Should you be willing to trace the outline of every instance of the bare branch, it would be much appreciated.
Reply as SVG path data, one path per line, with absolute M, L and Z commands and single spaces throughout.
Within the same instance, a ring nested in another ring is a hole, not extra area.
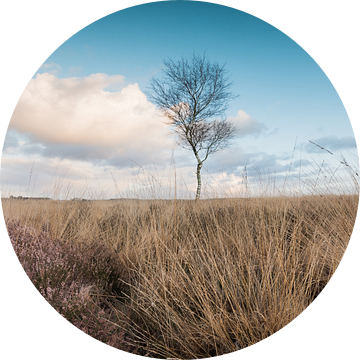
M 179 143 L 182 147 L 192 150 L 198 162 L 198 185 L 197 199 L 200 194 L 200 170 L 205 160 L 212 154 L 227 147 L 236 130 L 235 126 L 229 121 L 221 119 L 228 107 L 230 101 L 236 97 L 230 91 L 232 83 L 224 65 L 220 66 L 217 62 L 207 61 L 206 54 L 200 55 L 194 53 L 190 59 L 183 58 L 177 61 L 168 58 L 164 60 L 163 69 L 163 78 L 151 80 L 147 95 L 150 101 L 156 104 L 166 119 L 166 123 L 174 128 L 174 132 L 179 135 Z M 205 153 L 202 160 L 200 156 L 201 152 Z

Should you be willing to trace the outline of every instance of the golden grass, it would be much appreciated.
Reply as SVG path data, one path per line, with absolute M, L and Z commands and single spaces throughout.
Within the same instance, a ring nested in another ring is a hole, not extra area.
M 1 204 L 6 226 L 16 254 L 30 280 L 49 303 L 78 328 L 94 338 L 118 349 L 146 357 L 184 359 L 204 359 L 238 351 L 258 343 L 284 328 L 308 308 L 327 285 L 344 257 L 354 230 L 359 204 L 359 190 L 358 173 L 341 157 L 341 162 L 347 169 L 353 182 L 351 192 L 344 188 L 346 182 L 335 178 L 335 173 L 324 172 L 322 168 L 314 170 L 318 175 L 302 185 L 301 194 L 305 190 L 312 195 L 233 198 L 198 200 L 104 200 L 78 201 L 1 199 Z M 276 188 L 270 182 L 259 184 L 266 189 Z M 325 186 L 320 187 L 320 173 L 324 173 Z M 333 194 L 334 184 L 338 191 Z
M 126 329 L 126 343 L 139 354 L 158 357 L 187 358 L 201 358 L 223 354 L 249 346 L 273 334 L 298 316 L 318 295 L 334 273 L 345 251 L 353 229 L 358 205 L 358 195 L 312 196 L 206 200 L 195 201 L 171 200 L 67 201 L 3 199 L 4 219 L 15 219 L 38 232 L 42 231 L 84 253 L 100 244 L 106 249 L 114 260 L 108 266 L 117 267 L 121 276 L 121 291 L 109 294 L 105 302 L 120 326 Z

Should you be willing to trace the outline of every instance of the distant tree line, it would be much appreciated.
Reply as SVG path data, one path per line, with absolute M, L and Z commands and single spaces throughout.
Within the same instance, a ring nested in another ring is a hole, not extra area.
M 10 195 L 9 199 L 12 200 L 29 200 L 27 199 L 36 200 L 51 200 L 51 198 L 47 197 L 33 197 L 17 196 L 18 197 L 11 195 Z

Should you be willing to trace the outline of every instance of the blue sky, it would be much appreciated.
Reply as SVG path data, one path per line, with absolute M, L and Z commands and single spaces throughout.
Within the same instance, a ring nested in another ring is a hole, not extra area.
M 330 165 L 337 166 L 336 160 L 307 142 L 311 140 L 333 151 L 345 154 L 351 161 L 356 160 L 356 145 L 350 122 L 338 94 L 325 74 L 310 56 L 285 34 L 263 21 L 246 13 L 228 7 L 207 3 L 179 1 L 146 4 L 129 8 L 105 17 L 91 24 L 70 38 L 45 60 L 27 87 L 13 115 L 5 142 L 2 164 L 2 183 L 9 192 L 30 192 L 28 184 L 31 167 L 38 176 L 37 184 L 32 186 L 33 194 L 45 194 L 60 168 L 64 179 L 72 181 L 75 188 L 82 189 L 90 180 L 109 197 L 118 195 L 113 185 L 114 176 L 122 193 L 147 187 L 145 179 L 134 187 L 133 179 L 139 172 L 160 169 L 165 182 L 169 183 L 170 169 L 175 164 L 190 192 L 194 187 L 196 162 L 192 154 L 176 146 L 176 140 L 158 118 L 155 108 L 148 102 L 144 93 L 152 76 L 160 76 L 162 60 L 167 57 L 174 59 L 205 51 L 210 60 L 225 63 L 234 81 L 233 92 L 240 96 L 231 103 L 226 115 L 241 127 L 240 131 L 229 148 L 213 155 L 204 166 L 210 188 L 221 182 L 234 185 L 234 189 L 242 186 L 236 176 L 240 176 L 245 166 L 263 173 L 276 173 L 280 180 L 286 177 L 290 164 L 295 172 L 301 163 L 304 168 L 312 162 L 323 162 L 324 156 Z M 28 168 L 28 173 L 17 174 L 23 168 Z

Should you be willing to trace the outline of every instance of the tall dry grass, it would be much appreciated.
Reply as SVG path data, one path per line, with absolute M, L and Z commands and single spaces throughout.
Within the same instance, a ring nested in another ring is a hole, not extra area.
M 55 308 L 78 327 L 96 338 L 118 348 L 146 356 L 180 358 L 201 358 L 223 354 L 249 346 L 273 334 L 298 316 L 320 293 L 335 271 L 345 251 L 353 229 L 358 205 L 358 195 L 321 195 L 308 196 L 205 200 L 200 201 L 172 200 L 66 201 L 3 199 L 2 205 L 10 236 L 20 260 L 35 285 Z

